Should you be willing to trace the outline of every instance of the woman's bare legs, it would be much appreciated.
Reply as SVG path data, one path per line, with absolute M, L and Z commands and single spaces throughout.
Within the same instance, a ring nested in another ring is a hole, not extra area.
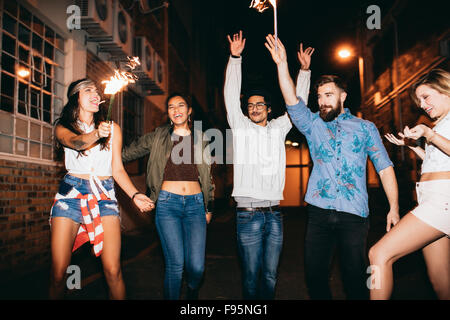
M 450 300 L 450 239 L 445 236 L 438 240 L 434 241 L 423 249 L 423 253 L 427 268 L 429 278 L 439 299 L 444 300 Z
M 73 245 L 80 225 L 72 220 L 73 219 L 62 217 L 53 217 L 51 224 L 51 247 L 52 263 L 50 279 L 49 298 L 52 299 L 61 299 L 64 297 L 66 272 L 70 262 L 71 258 Z
M 125 299 L 125 287 L 122 275 L 120 261 L 121 244 L 120 221 L 117 216 L 106 216 L 101 218 L 104 232 L 103 249 L 101 256 L 105 277 L 110 291 L 110 298 L 117 300 Z
M 393 263 L 403 256 L 420 249 L 441 238 L 445 235 L 442 232 L 430 226 L 416 217 L 411 213 L 408 213 L 389 232 L 370 249 L 369 254 L 370 264 L 378 268 L 373 268 L 374 272 L 379 271 L 380 275 L 372 274 L 372 277 L 379 276 L 381 288 L 370 288 L 370 299 L 389 299 L 393 289 L 393 274 L 392 267 Z

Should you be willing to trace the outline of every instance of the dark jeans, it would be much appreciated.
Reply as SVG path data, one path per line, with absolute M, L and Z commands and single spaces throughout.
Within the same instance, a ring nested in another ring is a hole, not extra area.
M 179 299 L 182 280 L 183 269 L 185 268 L 188 289 L 193 290 L 198 290 L 204 271 L 206 232 L 206 221 L 205 210 L 202 193 L 185 196 L 176 194 L 161 190 L 157 201 L 155 222 L 160 239 L 165 259 L 164 298 L 172 300 Z
M 366 244 L 369 227 L 369 223 L 368 218 L 363 218 L 353 214 L 328 209 L 324 209 L 309 205 L 308 208 L 308 220 L 305 243 L 305 264 L 306 282 L 311 299 L 331 299 L 332 297 L 329 285 L 329 279 L 330 267 L 335 247 L 337 246 L 338 250 L 341 274 L 347 299 L 368 299 L 368 289 L 366 285 L 366 281 L 369 276 L 365 271 L 368 265 Z
M 270 211 L 264 212 L 257 210 L 252 212 L 246 211 L 241 211 L 237 207 L 237 233 L 238 247 L 242 265 L 243 283 L 243 299 L 263 299 L 265 300 L 274 299 L 278 264 L 283 242 L 283 235 L 282 216 L 280 211 Z

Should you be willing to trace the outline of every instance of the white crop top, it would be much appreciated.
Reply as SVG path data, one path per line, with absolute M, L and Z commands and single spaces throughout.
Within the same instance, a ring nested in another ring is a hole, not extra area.
M 90 181 L 92 189 L 97 199 L 101 199 L 97 189 L 99 189 L 107 195 L 109 194 L 104 189 L 98 177 L 99 176 L 112 176 L 112 151 L 113 129 L 113 122 L 111 125 L 111 137 L 109 143 L 109 150 L 107 149 L 100 150 L 101 145 L 98 144 L 90 149 L 85 151 L 85 155 L 80 155 L 78 151 L 70 148 L 64 147 L 65 157 L 65 166 L 69 174 L 90 174 Z M 91 133 L 95 128 L 94 123 L 90 126 L 78 120 L 79 128 L 85 133 Z M 94 180 L 98 187 L 94 188 Z
M 425 149 L 425 156 L 422 165 L 422 174 L 428 172 L 450 171 L 450 157 L 438 148 L 432 144 L 426 144 Z M 450 139 L 450 111 L 432 130 L 447 139 Z

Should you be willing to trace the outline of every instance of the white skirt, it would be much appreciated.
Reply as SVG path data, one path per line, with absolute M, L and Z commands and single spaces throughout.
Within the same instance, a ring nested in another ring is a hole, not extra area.
M 412 212 L 415 216 L 424 222 L 438 230 L 444 233 L 449 237 L 450 235 L 450 179 L 444 180 L 433 180 L 416 183 L 416 189 L 418 205 Z

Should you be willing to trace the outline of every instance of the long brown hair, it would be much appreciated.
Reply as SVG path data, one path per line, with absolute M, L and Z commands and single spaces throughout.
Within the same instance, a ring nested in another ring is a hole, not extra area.
M 74 87 L 80 83 L 89 79 L 85 78 L 73 82 L 69 85 L 67 94 L 68 100 L 67 104 L 64 106 L 59 118 L 54 122 L 54 126 L 61 125 L 66 128 L 78 135 L 84 133 L 81 129 L 78 124 L 79 116 L 79 91 L 71 94 Z M 98 112 L 94 113 L 94 120 L 95 128 L 98 128 L 99 124 L 106 119 L 105 111 L 100 104 Z M 56 159 L 58 160 L 62 159 L 63 149 L 63 145 L 56 139 L 54 139 L 55 143 L 55 147 Z M 109 149 L 109 141 L 110 137 L 106 138 L 102 138 L 97 141 L 98 144 L 100 144 L 100 150 Z M 79 156 L 86 156 L 84 150 L 79 151 Z

